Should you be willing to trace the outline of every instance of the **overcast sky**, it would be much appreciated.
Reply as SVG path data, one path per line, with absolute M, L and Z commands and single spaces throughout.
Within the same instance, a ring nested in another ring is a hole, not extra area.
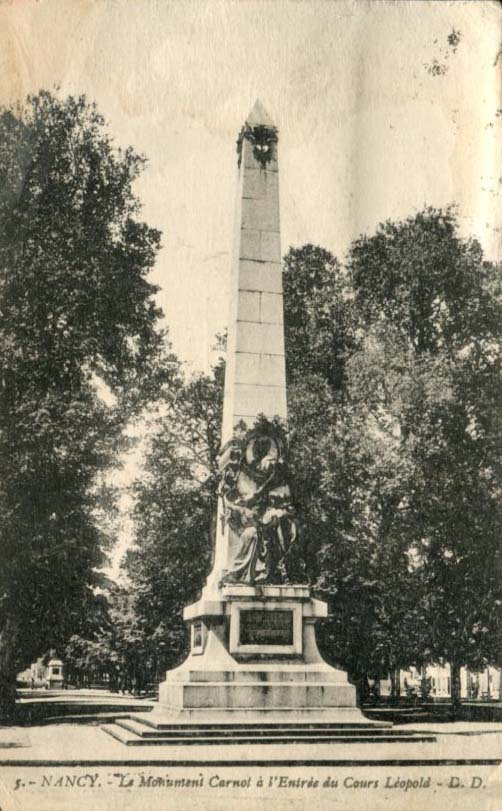
M 236 174 L 235 139 L 256 97 L 260 98 L 279 128 L 282 246 L 318 243 L 342 257 L 352 239 L 362 232 L 371 232 L 382 219 L 403 217 L 428 204 L 440 207 L 457 202 L 464 231 L 478 236 L 491 259 L 500 256 L 502 115 L 496 116 L 501 106 L 502 35 L 500 7 L 496 2 L 259 2 L 139 0 L 16 0 L 0 6 L 0 100 L 5 103 L 22 98 L 28 93 L 59 84 L 63 93 L 86 93 L 104 114 L 119 145 L 132 145 L 149 158 L 148 168 L 137 186 L 147 221 L 163 231 L 163 248 L 152 278 L 161 288 L 160 299 L 177 353 L 195 369 L 207 369 L 215 332 L 225 327 Z

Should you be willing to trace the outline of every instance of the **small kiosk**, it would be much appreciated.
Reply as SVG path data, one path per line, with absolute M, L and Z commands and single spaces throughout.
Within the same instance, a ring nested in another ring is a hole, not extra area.
M 47 667 L 46 686 L 47 689 L 61 689 L 63 686 L 64 675 L 63 677 L 63 663 L 60 659 L 52 658 L 48 663 Z

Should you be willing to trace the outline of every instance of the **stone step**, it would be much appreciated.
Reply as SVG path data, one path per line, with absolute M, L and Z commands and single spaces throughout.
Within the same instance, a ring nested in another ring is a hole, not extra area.
M 222 743 L 248 745 L 252 744 L 317 743 L 335 742 L 342 743 L 413 742 L 432 742 L 436 740 L 435 736 L 430 734 L 407 733 L 403 735 L 397 735 L 391 731 L 379 736 L 370 731 L 360 732 L 356 735 L 349 736 L 343 730 L 333 731 L 332 736 L 320 736 L 314 732 L 307 736 L 299 736 L 292 732 L 282 735 L 270 733 L 263 736 L 254 733 L 243 735 L 237 730 L 233 730 L 234 734 L 223 739 L 205 732 L 192 737 L 180 736 L 170 737 L 164 734 L 158 737 L 144 737 L 129 729 L 115 724 L 102 726 L 103 731 L 127 746 L 139 746 L 166 745 L 170 746 L 187 745 L 222 745 Z
M 298 711 L 293 708 L 286 708 L 287 715 L 280 717 L 270 718 L 270 713 L 265 710 L 261 713 L 263 717 L 243 718 L 239 709 L 230 709 L 225 711 L 225 717 L 222 717 L 221 710 L 213 710 L 214 715 L 208 719 L 211 711 L 205 711 L 206 720 L 200 720 L 195 716 L 186 716 L 183 720 L 179 721 L 179 714 L 168 716 L 154 712 L 147 714 L 135 715 L 133 720 L 150 727 L 160 730 L 181 730 L 193 729 L 211 731 L 233 729 L 246 729 L 253 733 L 257 730 L 275 730 L 279 729 L 295 730 L 300 728 L 314 731 L 333 728 L 347 730 L 359 730 L 392 729 L 392 723 L 385 721 L 372 721 L 360 716 L 362 720 L 343 720 L 328 718 L 324 720 L 312 720 L 308 717 L 289 720 L 291 712 L 298 715 Z M 326 715 L 321 708 L 313 708 L 312 716 L 318 713 L 321 717 Z
M 326 725 L 322 727 L 314 728 L 299 725 L 286 727 L 279 725 L 267 728 L 262 728 L 254 726 L 236 725 L 223 728 L 203 728 L 192 725 L 184 727 L 170 727 L 164 726 L 156 728 L 140 721 L 133 719 L 118 719 L 115 724 L 145 738 L 187 738 L 200 736 L 223 739 L 232 737 L 236 735 L 262 739 L 270 736 L 280 738 L 293 736 L 304 739 L 313 736 L 321 738 L 328 738 L 342 734 L 348 737 L 352 737 L 364 734 L 370 734 L 377 737 L 388 735 L 390 731 L 394 737 L 405 737 L 409 735 L 409 731 L 375 728 L 371 725 L 363 725 L 351 727 L 341 727 L 337 725 Z

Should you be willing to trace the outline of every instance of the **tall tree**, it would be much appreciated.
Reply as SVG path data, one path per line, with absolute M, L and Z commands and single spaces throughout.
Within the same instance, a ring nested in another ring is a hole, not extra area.
M 476 666 L 500 660 L 500 412 L 502 378 L 500 363 L 501 269 L 485 261 L 478 243 L 460 238 L 454 212 L 428 209 L 400 223 L 384 223 L 373 236 L 359 238 L 351 248 L 346 270 L 324 251 L 310 246 L 290 252 L 286 260 L 285 309 L 289 332 L 300 326 L 300 339 L 287 342 L 291 411 L 297 474 L 306 533 L 317 552 L 308 558 L 313 580 L 334 603 L 333 619 L 326 624 L 324 639 L 334 656 L 355 675 L 443 658 L 450 661 L 457 676 L 461 664 Z M 317 330 L 318 319 L 328 312 L 340 318 L 341 326 Z M 293 307 L 288 303 L 288 291 L 293 291 Z
M 0 112 L 0 339 L 0 524 L 2 555 L 0 578 L 0 711 L 4 718 L 11 714 L 15 673 L 43 651 L 62 644 L 78 628 L 96 582 L 96 571 L 103 562 L 103 537 L 94 519 L 100 474 L 113 460 L 120 447 L 123 427 L 172 376 L 173 360 L 165 351 L 165 336 L 158 327 L 160 313 L 154 302 L 155 288 L 146 280 L 160 245 L 160 234 L 140 220 L 140 204 L 132 188 L 146 161 L 131 149 L 116 150 L 99 113 L 84 97 L 62 99 L 42 91 L 21 108 Z
M 345 389 L 345 364 L 356 344 L 356 337 L 353 327 L 354 323 L 346 273 L 335 256 L 325 249 L 309 244 L 299 248 L 291 248 L 284 259 L 283 280 L 284 293 L 286 360 L 288 381 L 293 382 L 308 378 L 313 374 L 318 375 L 328 383 L 335 394 L 342 396 Z
M 152 655 L 157 654 L 158 668 L 166 669 L 175 665 L 186 651 L 185 627 L 182 616 L 184 606 L 195 600 L 208 573 L 215 540 L 217 473 L 217 457 L 220 445 L 224 365 L 220 362 L 211 375 L 198 375 L 187 381 L 179 379 L 177 388 L 171 391 L 161 406 L 161 413 L 151 427 L 149 445 L 141 478 L 135 485 L 135 546 L 126 554 L 125 567 L 137 615 L 143 626 L 146 640 Z
M 475 668 L 501 662 L 502 537 L 501 528 L 502 446 L 500 442 L 500 406 L 502 402 L 502 327 L 501 268 L 484 260 L 480 245 L 475 240 L 460 238 L 454 212 L 428 209 L 400 223 L 385 223 L 373 237 L 359 239 L 352 247 L 349 263 L 353 281 L 356 308 L 364 325 L 372 331 L 373 342 L 387 356 L 392 353 L 400 367 L 400 408 L 393 418 L 400 438 L 400 454 L 410 459 L 411 471 L 402 505 L 406 508 L 406 537 L 414 550 L 416 575 L 421 577 L 428 595 L 429 650 L 432 658 L 449 660 L 452 668 L 453 702 L 459 701 L 459 672 L 462 665 Z M 380 373 L 378 385 L 371 387 L 372 412 L 388 418 L 386 376 Z

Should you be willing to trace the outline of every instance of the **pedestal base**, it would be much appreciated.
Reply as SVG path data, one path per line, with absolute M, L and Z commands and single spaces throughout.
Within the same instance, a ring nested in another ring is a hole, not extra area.
M 436 740 L 432 735 L 393 729 L 390 723 L 367 720 L 356 706 L 356 692 L 343 671 L 331 667 L 321 658 L 316 644 L 314 624 L 316 619 L 326 615 L 326 605 L 311 598 L 309 588 L 300 586 L 262 587 L 226 586 L 215 599 L 203 600 L 185 610 L 185 618 L 191 625 L 191 654 L 181 666 L 169 672 L 159 691 L 159 702 L 151 713 L 117 721 L 102 729 L 127 746 L 253 745 L 272 744 L 413 742 Z
M 218 600 L 203 600 L 185 609 L 185 618 L 191 625 L 191 653 L 181 666 L 169 672 L 159 689 L 159 702 L 153 713 L 172 719 L 201 720 L 210 718 L 216 723 L 231 721 L 279 723 L 301 719 L 347 724 L 369 723 L 357 707 L 355 687 L 349 683 L 345 673 L 328 665 L 321 657 L 316 644 L 314 622 L 327 614 L 326 604 L 312 598 L 308 586 L 246 586 L 223 586 Z

